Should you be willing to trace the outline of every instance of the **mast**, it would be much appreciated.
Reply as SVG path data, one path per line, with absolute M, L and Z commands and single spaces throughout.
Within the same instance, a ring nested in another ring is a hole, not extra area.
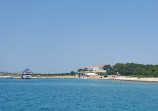
M 2 59 L 1 70 L 1 75 L 3 75 L 3 57 L 2 55 Z

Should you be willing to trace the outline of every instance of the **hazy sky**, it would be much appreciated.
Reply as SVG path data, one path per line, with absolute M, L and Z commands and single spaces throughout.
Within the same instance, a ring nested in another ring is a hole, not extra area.
M 16 72 L 21 71 L 28 67 L 34 72 L 52 73 L 63 72 L 69 72 L 72 70 L 76 71 L 77 69 L 87 67 L 94 65 L 110 64 L 132 62 L 146 64 L 158 64 L 158 0 L 0 0 L 0 58 L 3 58 L 4 63 L 3 68 L 4 71 Z M 2 63 L 2 59 L 0 59 L 0 66 Z

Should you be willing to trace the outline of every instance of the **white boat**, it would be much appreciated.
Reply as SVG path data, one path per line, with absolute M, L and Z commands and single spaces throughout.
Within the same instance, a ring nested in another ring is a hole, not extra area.
M 0 76 L 0 78 L 6 78 L 10 79 L 14 77 L 12 76 Z
M 31 79 L 32 77 L 31 72 L 28 68 L 24 70 L 22 75 L 22 79 Z
M 88 77 L 80 77 L 77 79 L 88 79 Z

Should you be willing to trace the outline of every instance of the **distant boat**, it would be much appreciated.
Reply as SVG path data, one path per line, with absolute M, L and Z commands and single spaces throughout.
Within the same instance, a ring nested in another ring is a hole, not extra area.
M 77 79 L 88 79 L 88 77 L 80 77 Z
M 14 77 L 12 76 L 8 76 L 4 75 L 6 76 L 0 76 L 0 78 L 5 78 L 10 79 Z
M 22 79 L 31 79 L 32 77 L 31 72 L 28 68 L 24 70 L 22 75 Z

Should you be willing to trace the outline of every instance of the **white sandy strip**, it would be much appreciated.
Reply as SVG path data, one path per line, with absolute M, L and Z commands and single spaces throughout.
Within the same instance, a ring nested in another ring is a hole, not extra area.
M 158 82 L 158 78 L 140 78 L 136 77 L 122 76 L 117 76 L 113 77 L 108 77 L 104 79 L 109 79 L 120 80 L 133 81 L 138 81 L 151 82 Z

